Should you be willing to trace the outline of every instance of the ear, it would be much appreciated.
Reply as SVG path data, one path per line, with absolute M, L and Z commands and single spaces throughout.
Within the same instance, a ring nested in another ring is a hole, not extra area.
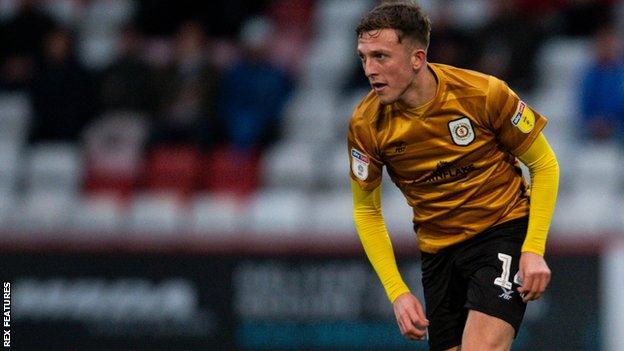
M 419 71 L 426 63 L 426 51 L 418 47 L 414 47 L 410 55 L 410 59 L 412 68 L 415 71 Z

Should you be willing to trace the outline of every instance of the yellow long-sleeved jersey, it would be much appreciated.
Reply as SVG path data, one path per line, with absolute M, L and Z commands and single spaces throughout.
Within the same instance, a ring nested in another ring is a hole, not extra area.
M 368 94 L 354 111 L 349 125 L 348 146 L 352 180 L 365 190 L 372 190 L 379 186 L 384 167 L 413 210 L 413 218 L 420 251 L 434 253 L 443 248 L 468 239 L 497 224 L 529 215 L 529 199 L 528 184 L 521 175 L 517 157 L 525 153 L 547 123 L 546 118 L 524 103 L 503 81 L 491 76 L 450 66 L 431 63 L 427 65 L 438 81 L 435 98 L 420 107 L 408 107 L 399 102 L 383 105 L 374 91 Z

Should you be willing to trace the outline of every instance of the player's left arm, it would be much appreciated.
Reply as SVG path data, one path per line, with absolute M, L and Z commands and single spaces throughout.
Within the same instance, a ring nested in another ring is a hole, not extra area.
M 547 236 L 554 210 L 557 196 L 559 177 L 559 166 L 555 155 L 544 135 L 540 133 L 539 135 L 527 150 L 518 157 L 528 167 L 531 179 L 531 197 L 528 230 L 521 252 L 519 275 L 523 285 L 518 289 L 523 295 L 524 302 L 538 299 L 545 289 L 550 281 L 551 273 L 543 257 L 545 250 Z

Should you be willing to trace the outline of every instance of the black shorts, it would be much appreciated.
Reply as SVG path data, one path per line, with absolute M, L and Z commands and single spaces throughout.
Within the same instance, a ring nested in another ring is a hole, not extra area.
M 469 310 L 476 310 L 501 319 L 511 324 L 517 333 L 525 311 L 526 305 L 517 291 L 518 285 L 515 276 L 518 271 L 521 248 L 525 238 L 528 224 L 528 218 L 523 218 L 506 222 L 490 228 L 468 240 L 441 250 L 435 254 L 422 253 L 422 281 L 424 290 L 427 316 L 430 322 L 428 330 L 430 350 L 444 350 L 461 344 L 463 330 Z

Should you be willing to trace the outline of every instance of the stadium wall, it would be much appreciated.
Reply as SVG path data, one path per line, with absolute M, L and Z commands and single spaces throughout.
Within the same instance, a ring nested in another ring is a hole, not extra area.
M 111 349 L 262 350 L 426 350 L 426 344 L 405 341 L 396 328 L 390 305 L 374 273 L 367 263 L 356 238 L 346 236 L 333 242 L 311 240 L 302 242 L 277 236 L 270 240 L 231 238 L 193 243 L 185 240 L 152 242 L 138 240 L 101 243 L 92 243 L 49 240 L 1 246 L 0 256 L 4 280 L 10 281 L 12 286 L 13 344 L 19 350 Z M 513 350 L 601 350 L 601 321 L 605 318 L 621 318 L 600 307 L 601 287 L 606 282 L 600 278 L 601 253 L 587 245 L 563 245 L 554 241 L 548 261 L 554 273 L 550 288 L 541 300 L 530 304 L 523 327 Z M 399 264 L 407 282 L 420 297 L 420 265 L 413 242 L 397 246 Z M 606 328 L 607 339 L 616 329 Z

